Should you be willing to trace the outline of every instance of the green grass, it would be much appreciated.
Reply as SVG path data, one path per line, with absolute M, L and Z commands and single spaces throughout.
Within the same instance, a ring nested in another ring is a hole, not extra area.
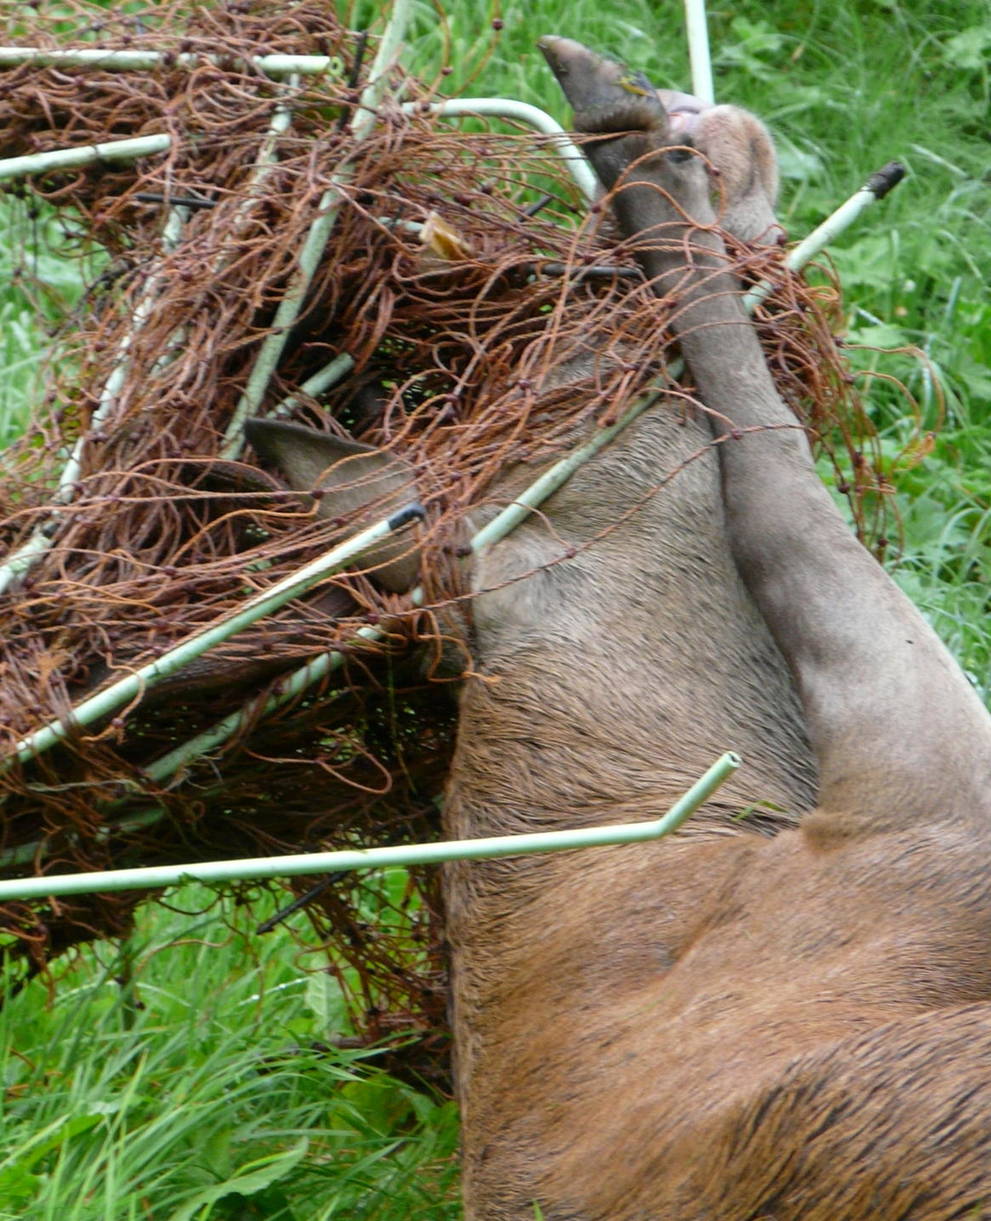
M 258 937 L 253 931 L 263 908 L 225 906 L 223 922 L 208 891 L 188 886 L 170 898 L 177 910 L 147 909 L 125 951 L 105 944 L 87 949 L 57 969 L 53 989 L 37 979 L 0 1012 L 0 1068 L 5 1092 L 0 1112 L 0 1220 L 113 1221 L 124 1218 L 312 1221 L 339 1217 L 384 1220 L 454 1217 L 456 1119 L 453 1104 L 436 1101 L 365 1066 L 359 1058 L 320 1050 L 345 1024 L 338 996 L 326 975 L 300 972 L 297 946 L 284 932 Z
M 303 975 L 294 943 L 284 936 L 256 937 L 242 910 L 225 905 L 230 933 L 214 912 L 188 917 L 145 908 L 129 950 L 140 1008 L 128 1003 L 116 979 L 124 965 L 113 946 L 90 948 L 61 973 L 52 997 L 35 981 L 0 1015 L 0 1062 L 5 1090 L 0 1141 L 0 1217 L 86 1221 L 218 1219 L 455 1217 L 452 1107 L 429 1099 L 351 1059 L 312 1052 L 343 1021 L 329 977 Z M 984 0 L 831 0 L 785 0 L 771 9 L 755 0 L 737 0 L 710 13 L 719 98 L 748 104 L 773 126 L 782 153 L 784 223 L 799 237 L 889 158 L 904 160 L 911 174 L 901 188 L 844 236 L 832 254 L 845 284 L 848 338 L 855 343 L 915 344 L 929 360 L 853 351 L 855 367 L 903 380 L 918 401 L 922 429 L 941 428 L 935 448 L 913 465 L 894 458 L 917 425 L 883 379 L 866 381 L 872 418 L 892 459 L 905 540 L 894 575 L 928 614 L 987 699 L 991 669 L 988 593 L 991 585 L 991 311 L 984 288 L 991 228 L 987 171 L 991 20 Z M 451 41 L 449 89 L 520 97 L 567 119 L 560 96 L 533 45 L 542 32 L 572 35 L 644 68 L 658 84 L 689 86 L 680 7 L 649 0 L 507 2 L 489 14 L 470 0 L 448 0 L 446 32 Z M 50 287 L 40 312 L 10 276 L 22 242 L 9 244 L 0 294 L 0 444 L 16 430 L 36 389 L 33 363 L 49 321 L 73 304 L 79 283 L 43 237 L 33 249 Z M 439 71 L 444 35 L 433 4 L 420 3 L 406 62 L 429 78 Z M 378 0 L 359 0 L 353 22 L 366 23 L 382 9 Z M 504 22 L 496 39 L 489 19 Z
M 41 368 L 53 329 L 66 318 L 81 296 L 84 279 L 89 280 L 106 261 L 101 252 L 85 255 L 72 232 L 71 221 L 41 209 L 25 200 L 0 197 L 0 225 L 5 237 L 0 243 L 0 371 L 0 450 L 11 442 L 22 430 L 43 383 Z

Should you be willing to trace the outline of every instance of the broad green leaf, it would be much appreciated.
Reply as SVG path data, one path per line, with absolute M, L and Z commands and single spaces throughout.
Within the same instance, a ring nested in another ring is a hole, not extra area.
M 944 59 L 953 66 L 968 70 L 978 70 L 988 67 L 991 59 L 991 22 L 980 25 L 968 27 L 948 39 L 943 48 Z
M 215 1184 L 196 1193 L 169 1216 L 168 1221 L 191 1221 L 199 1210 L 211 1205 L 234 1193 L 248 1197 L 260 1192 L 289 1174 L 305 1156 L 310 1142 L 304 1138 L 294 1146 L 278 1153 L 249 1162 L 240 1171 L 224 1182 Z
M 321 1034 L 347 1025 L 346 1012 L 340 988 L 335 979 L 324 970 L 307 976 L 304 998 L 304 1002 L 317 1019 L 317 1028 Z

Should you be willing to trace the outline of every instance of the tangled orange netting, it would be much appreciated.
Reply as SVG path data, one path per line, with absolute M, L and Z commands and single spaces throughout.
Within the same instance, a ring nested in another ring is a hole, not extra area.
M 198 860 L 431 838 L 454 727 L 449 684 L 425 678 L 408 645 L 438 635 L 431 609 L 463 598 L 457 556 L 466 512 L 485 503 L 508 460 L 540 467 L 566 450 L 579 429 L 605 423 L 663 368 L 667 343 L 654 301 L 600 216 L 589 217 L 558 159 L 530 132 L 461 131 L 419 106 L 406 113 L 395 99 L 424 100 L 423 88 L 397 71 L 370 135 L 357 142 L 350 123 L 367 73 L 359 36 L 341 25 L 323 0 L 222 4 L 190 14 L 169 1 L 123 16 L 74 0 L 7 41 L 199 53 L 224 48 L 223 61 L 182 66 L 168 56 L 157 70 L 133 74 L 19 66 L 0 73 L 0 156 L 166 131 L 173 139 L 166 155 L 33 177 L 19 188 L 25 209 L 53 205 L 110 258 L 60 335 L 59 360 L 29 430 L 2 458 L 0 541 L 13 552 L 42 527 L 51 544 L 19 587 L 0 599 L 0 744 L 4 750 L 102 684 L 155 657 L 349 534 L 354 523 L 322 520 L 224 447 L 233 415 L 326 192 L 336 191 L 336 221 L 259 413 L 292 395 L 295 418 L 401 452 L 414 466 L 429 518 L 422 535 L 425 611 L 359 573 L 339 577 L 229 642 L 109 720 L 74 732 L 58 747 L 0 776 L 4 812 L 0 869 L 5 875 Z M 442 923 L 434 874 L 413 870 L 408 884 L 352 875 L 323 890 L 306 909 L 329 943 L 362 1036 L 444 1031 Z M 761 321 L 762 340 L 783 394 L 813 424 L 858 415 L 833 339 L 835 293 L 783 276 L 778 252 L 740 252 L 742 274 L 774 273 L 785 283 Z M 136 898 L 127 894 L 5 906 L 0 925 L 36 967 L 69 942 L 126 931 Z M 344 652 L 348 664 L 272 714 L 261 709 L 280 672 L 328 649 Z M 548 366 L 584 349 L 594 333 L 623 355 L 579 385 L 539 396 L 534 390 Z M 164 776 L 149 777 L 153 762 L 246 704 L 250 713 L 234 736 Z M 246 61 L 270 52 L 335 55 L 341 71 L 290 82 L 270 80 Z M 317 399 L 300 387 L 342 352 L 352 369 Z M 169 206 L 193 199 L 176 246 L 162 243 Z M 66 495 L 55 493 L 67 454 L 82 439 L 82 469 Z M 261 156 L 277 107 L 292 115 L 270 165 Z M 383 646 L 355 645 L 356 629 L 370 623 L 389 625 Z M 437 1068 L 439 1043 L 426 1041 L 420 1069 Z M 860 491 L 876 483 L 863 461 Z

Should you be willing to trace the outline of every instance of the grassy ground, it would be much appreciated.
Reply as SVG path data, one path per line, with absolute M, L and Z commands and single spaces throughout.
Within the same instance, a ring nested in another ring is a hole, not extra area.
M 0 1014 L 0 1063 L 5 1091 L 0 1119 L 0 1217 L 84 1221 L 246 1219 L 457 1217 L 453 1111 L 356 1063 L 312 1050 L 340 1025 L 339 1009 L 325 976 L 306 977 L 297 969 L 295 944 L 278 932 L 260 940 L 243 911 L 227 907 L 228 930 L 211 910 L 196 916 L 149 908 L 129 946 L 92 948 L 66 969 L 51 997 L 36 981 Z M 833 255 L 846 284 L 849 341 L 918 346 L 930 362 L 853 350 L 854 366 L 868 371 L 872 415 L 892 455 L 913 425 L 883 379 L 899 376 L 916 395 L 924 428 L 942 428 L 934 451 L 893 471 L 905 533 L 896 576 L 931 617 L 987 698 L 991 660 L 987 616 L 991 571 L 991 317 L 982 265 L 991 242 L 986 171 L 991 23 L 984 0 L 784 1 L 771 10 L 753 0 L 737 0 L 709 15 L 719 98 L 750 105 L 772 125 L 782 150 L 784 221 L 795 236 L 805 232 L 878 166 L 896 156 L 911 170 L 906 184 L 843 239 Z M 521 97 L 566 118 L 558 93 L 532 44 L 542 32 L 569 34 L 642 66 L 660 84 L 689 86 L 680 8 L 655 1 L 516 0 L 487 15 L 470 0 L 448 0 L 444 24 L 426 2 L 419 7 L 407 61 L 433 77 L 450 42 L 448 87 Z M 0 294 L 0 445 L 19 428 L 43 331 L 35 306 L 13 285 Z M 49 286 L 43 308 L 50 317 L 69 307 L 79 288 L 74 273 L 42 243 L 37 257 Z M 382 5 L 360 1 L 353 20 L 365 23 Z M 20 257 L 0 250 L 1 283 Z M 184 891 L 177 905 L 194 912 L 203 896 Z
M 0 1073 L 4 1090 L 0 1126 L 0 1220 L 109 1221 L 280 1218 L 286 1219 L 375 1218 L 384 1221 L 454 1216 L 455 1159 L 456 1117 L 454 1104 L 432 1099 L 367 1068 L 355 1056 L 325 1054 L 325 1041 L 343 1025 L 339 996 L 327 975 L 300 971 L 297 946 L 284 935 L 257 936 L 253 930 L 273 902 L 265 897 L 249 911 L 226 903 L 222 922 L 215 897 L 203 888 L 188 886 L 170 896 L 170 910 L 148 908 L 137 932 L 124 947 L 91 946 L 73 963 L 60 965 L 51 992 L 38 980 L 0 1012 Z

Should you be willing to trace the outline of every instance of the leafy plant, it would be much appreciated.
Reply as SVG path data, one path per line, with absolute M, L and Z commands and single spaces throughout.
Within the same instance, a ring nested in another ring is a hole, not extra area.
M 218 910 L 211 893 L 189 886 L 173 896 L 175 911 L 146 909 L 125 954 L 106 945 L 89 947 L 59 969 L 50 992 L 45 981 L 36 980 L 0 1012 L 0 1074 L 3 1080 L 0 1218 L 56 1218 L 76 1221 L 147 1215 L 168 1221 L 260 1217 L 311 1221 L 315 1216 L 388 1219 L 410 1216 L 453 1217 L 455 1121 L 453 1105 L 391 1080 L 354 1053 L 333 1050 L 328 1041 L 343 1031 L 327 975 L 302 975 L 295 965 L 296 945 L 285 933 L 256 938 L 257 907 Z

